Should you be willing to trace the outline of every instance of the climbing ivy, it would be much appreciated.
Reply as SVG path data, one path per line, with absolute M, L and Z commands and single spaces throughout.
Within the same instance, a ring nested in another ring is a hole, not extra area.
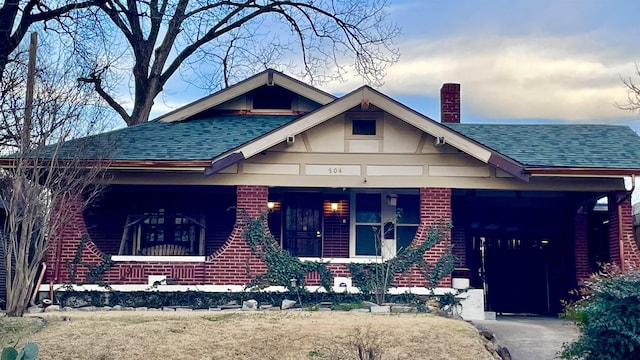
M 86 266 L 89 270 L 86 277 L 86 283 L 93 283 L 102 284 L 102 280 L 104 275 L 109 269 L 115 265 L 115 264 L 109 255 L 103 255 L 100 263 L 95 265 L 82 263 L 82 254 L 86 245 L 90 240 L 89 234 L 84 234 L 81 238 L 81 240 L 78 245 L 75 256 L 70 266 L 70 283 L 75 285 L 76 281 L 78 266 L 82 265 Z
M 265 226 L 268 213 L 263 213 L 259 217 L 252 219 L 243 211 L 243 217 L 246 223 L 243 235 L 253 253 L 259 257 L 267 266 L 267 270 L 264 274 L 255 276 L 253 280 L 247 285 L 249 288 L 256 287 L 262 288 L 269 286 L 285 286 L 290 292 L 304 290 L 305 280 L 306 274 L 310 272 L 317 272 L 321 280 L 321 284 L 327 291 L 331 291 L 332 281 L 332 274 L 325 263 L 318 261 L 302 261 L 298 258 L 291 255 L 278 244 Z M 295 284 L 292 284 L 292 279 L 295 279 Z
M 415 266 L 423 277 L 428 280 L 430 288 L 435 288 L 440 280 L 453 272 L 455 266 L 456 258 L 449 249 L 442 255 L 434 265 L 428 263 L 423 257 L 424 253 L 442 241 L 443 237 L 442 230 L 451 226 L 440 224 L 428 229 L 425 240 L 419 245 L 401 249 L 395 257 L 374 263 L 349 263 L 348 267 L 354 281 L 361 292 L 374 295 L 377 303 L 382 303 L 389 288 L 392 284 L 394 275 L 405 273 Z

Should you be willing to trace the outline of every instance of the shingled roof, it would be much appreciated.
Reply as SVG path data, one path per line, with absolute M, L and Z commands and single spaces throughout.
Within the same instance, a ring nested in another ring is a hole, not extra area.
M 67 142 L 61 155 L 83 153 L 83 158 L 94 158 L 107 150 L 110 161 L 209 161 L 217 155 L 230 151 L 285 125 L 297 119 L 300 115 L 218 115 L 195 120 L 167 123 L 155 121 Z M 640 137 L 627 126 L 581 124 L 577 125 L 519 124 L 462 124 L 445 124 L 448 128 L 529 168 L 541 167 L 576 168 L 598 168 L 619 169 L 640 168 Z
M 606 168 L 614 169 L 619 168 L 640 168 L 640 137 L 628 126 L 582 124 L 471 124 L 460 123 L 445 125 L 457 132 L 519 162 L 527 167 Z
M 78 152 L 82 153 L 84 158 L 90 159 L 98 157 L 104 157 L 114 161 L 183 161 L 210 160 L 214 157 L 224 152 L 246 143 L 296 119 L 300 115 L 217 115 L 194 120 L 167 123 L 157 121 L 153 121 L 138 125 L 67 142 L 62 149 L 60 157 L 76 157 Z

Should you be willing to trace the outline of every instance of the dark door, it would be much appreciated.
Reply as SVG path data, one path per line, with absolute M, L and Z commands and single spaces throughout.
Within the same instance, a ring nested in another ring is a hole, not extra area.
M 318 193 L 285 193 L 283 201 L 285 209 L 284 215 L 283 236 L 283 248 L 288 251 L 294 256 L 305 257 L 322 257 L 322 195 Z
M 481 261 L 484 265 L 481 271 L 483 285 L 486 291 L 487 309 L 500 313 L 527 313 L 544 314 L 552 312 L 551 303 L 549 257 L 548 250 L 551 245 L 549 239 L 543 238 L 538 239 L 521 237 L 494 236 L 476 237 L 478 245 L 483 246 L 483 252 L 477 255 L 484 257 Z

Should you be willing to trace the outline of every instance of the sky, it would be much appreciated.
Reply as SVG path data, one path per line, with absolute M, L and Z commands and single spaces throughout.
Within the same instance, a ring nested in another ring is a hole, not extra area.
M 461 83 L 462 122 L 572 122 L 625 123 L 640 132 L 640 116 L 619 109 L 614 105 L 626 103 L 627 93 L 620 79 L 634 76 L 635 62 L 640 62 L 640 25 L 635 18 L 640 11 L 640 1 L 583 0 L 487 1 L 472 0 L 432 1 L 392 1 L 390 15 L 403 27 L 403 34 L 399 40 L 401 59 L 389 71 L 382 91 L 428 116 L 439 118 L 439 89 L 443 82 Z M 344 84 L 336 84 L 325 89 L 331 92 L 343 90 Z M 353 89 L 355 83 L 345 86 Z
M 635 63 L 640 61 L 640 25 L 637 21 L 640 5 L 639 0 L 455 0 L 390 0 L 389 17 L 401 27 L 402 35 L 396 40 L 401 53 L 400 61 L 389 68 L 384 84 L 379 90 L 410 107 L 434 119 L 439 119 L 439 89 L 444 82 L 461 83 L 462 122 L 580 122 L 626 124 L 640 133 L 640 115 L 621 110 L 614 105 L 626 103 L 627 92 L 620 78 L 639 77 L 635 75 Z M 152 117 L 195 100 L 208 94 L 174 81 L 156 103 Z M 319 88 L 338 95 L 348 92 L 364 84 L 361 79 L 352 78 L 345 82 L 324 84 Z

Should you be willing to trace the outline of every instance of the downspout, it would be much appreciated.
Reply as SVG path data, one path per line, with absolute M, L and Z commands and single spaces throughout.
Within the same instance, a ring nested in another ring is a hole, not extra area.
M 59 270 L 61 258 L 62 244 L 62 238 L 63 238 L 62 234 L 57 235 L 56 244 L 56 254 L 54 270 L 54 275 L 52 281 L 53 282 L 57 282 L 59 279 Z
M 631 174 L 631 180 L 632 186 L 630 190 L 626 192 L 625 196 L 616 202 L 618 219 L 619 254 L 620 258 L 620 269 L 623 273 L 625 268 L 624 259 L 624 248 L 623 233 L 622 210 L 621 204 L 629 199 L 635 189 L 635 174 Z
M 45 262 L 44 261 L 41 265 L 41 269 L 39 277 L 32 294 L 30 302 L 30 306 L 36 306 L 35 301 L 35 299 L 39 291 L 39 289 L 41 285 L 47 268 L 47 266 Z

